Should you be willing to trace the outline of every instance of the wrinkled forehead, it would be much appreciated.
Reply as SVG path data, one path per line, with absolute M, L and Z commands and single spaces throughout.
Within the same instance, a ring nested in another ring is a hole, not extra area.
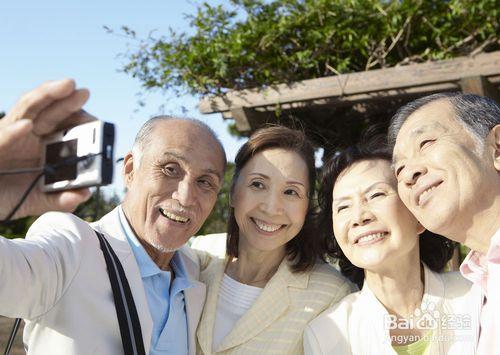
M 381 183 L 385 183 L 396 187 L 396 181 L 390 165 L 390 162 L 384 159 L 371 159 L 369 160 L 363 160 L 356 162 L 341 172 L 335 183 L 332 191 L 334 198 L 343 195 L 348 194 L 355 191 L 368 189 L 375 184 Z
M 158 122 L 154 127 L 148 147 L 146 147 L 151 153 L 157 157 L 172 155 L 181 158 L 185 162 L 196 166 L 211 166 L 212 169 L 224 170 L 224 153 L 218 142 L 213 135 L 204 128 L 194 123 L 187 120 L 171 120 L 163 122 Z
M 309 173 L 307 165 L 303 158 L 296 151 L 279 148 L 272 148 L 258 152 L 248 160 L 241 170 L 243 174 L 261 173 L 269 177 L 274 177 L 286 180 L 299 182 L 305 185 L 309 186 Z

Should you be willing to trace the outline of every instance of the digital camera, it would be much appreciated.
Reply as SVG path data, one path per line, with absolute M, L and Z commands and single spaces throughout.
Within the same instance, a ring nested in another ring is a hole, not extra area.
M 46 192 L 73 189 L 85 187 L 106 185 L 112 183 L 114 162 L 113 158 L 115 130 L 112 123 L 100 121 L 93 121 L 49 135 L 44 140 L 44 150 L 43 161 L 45 169 L 45 173 L 41 181 L 41 189 Z

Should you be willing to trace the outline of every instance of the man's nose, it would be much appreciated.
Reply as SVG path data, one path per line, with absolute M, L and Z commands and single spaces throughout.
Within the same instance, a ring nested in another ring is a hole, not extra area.
M 181 205 L 185 207 L 192 206 L 195 201 L 195 187 L 193 183 L 188 179 L 186 178 L 178 182 L 177 188 L 172 197 L 178 201 Z
M 403 172 L 402 173 L 402 180 L 407 187 L 411 187 L 417 183 L 418 179 L 427 173 L 427 168 L 423 165 L 418 163 L 416 164 L 407 164 Z

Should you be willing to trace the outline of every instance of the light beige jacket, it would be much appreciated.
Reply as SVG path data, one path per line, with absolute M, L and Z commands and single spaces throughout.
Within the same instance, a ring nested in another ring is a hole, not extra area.
M 337 302 L 352 291 L 352 284 L 342 277 L 338 271 L 328 264 L 317 264 L 310 272 L 300 273 L 292 273 L 287 262 L 283 261 L 278 270 L 268 283 L 255 303 L 237 323 L 218 348 L 216 354 L 303 354 L 302 338 L 304 329 L 307 323 L 328 307 Z M 227 261 L 223 259 L 206 257 L 201 263 L 202 272 L 199 279 L 207 285 L 207 296 L 204 309 L 197 333 L 198 346 L 197 354 L 215 354 L 212 350 L 213 331 L 215 320 L 219 289 Z
M 397 354 L 392 347 L 387 319 L 388 312 L 365 283 L 361 291 L 350 294 L 332 308 L 326 311 L 308 325 L 304 333 L 304 349 L 306 355 L 386 355 Z M 414 318 L 415 321 L 422 320 L 427 322 L 424 329 L 433 329 L 429 354 L 435 355 L 473 355 L 475 351 L 475 345 L 477 341 L 478 319 L 481 302 L 480 293 L 471 292 L 471 283 L 464 279 L 458 272 L 442 273 L 436 273 L 424 266 L 425 287 L 422 303 L 422 314 L 420 318 Z

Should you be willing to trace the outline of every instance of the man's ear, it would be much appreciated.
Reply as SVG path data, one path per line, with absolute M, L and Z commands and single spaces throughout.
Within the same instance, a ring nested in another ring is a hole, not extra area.
M 498 171 L 496 172 L 500 172 L 500 124 L 495 126 L 494 126 L 488 135 L 487 140 L 487 141 L 492 148 L 493 152 L 494 167 Z
M 123 171 L 124 180 L 125 184 L 126 187 L 129 188 L 131 183 L 132 183 L 134 175 L 134 158 L 132 152 L 128 152 L 124 158 Z

